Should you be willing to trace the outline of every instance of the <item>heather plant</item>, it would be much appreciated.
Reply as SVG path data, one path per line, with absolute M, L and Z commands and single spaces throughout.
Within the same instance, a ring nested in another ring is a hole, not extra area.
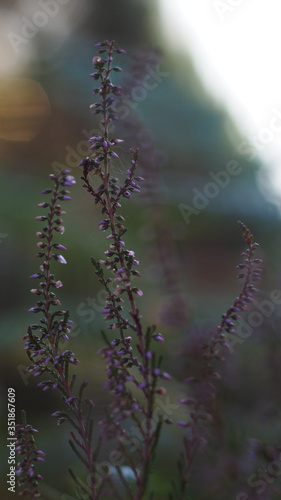
M 83 395 L 89 381 L 78 384 L 73 368 L 79 365 L 78 359 L 68 346 L 72 325 L 69 312 L 61 308 L 61 303 L 55 293 L 63 284 L 53 274 L 53 263 L 67 264 L 62 254 L 67 249 L 55 239 L 64 233 L 62 217 L 65 213 L 60 204 L 71 200 L 69 190 L 76 182 L 70 170 L 62 170 L 49 176 L 55 185 L 41 192 L 49 200 L 38 204 L 46 213 L 35 218 L 44 225 L 37 233 L 39 251 L 37 255 L 41 262 L 38 272 L 29 278 L 40 282 L 31 292 L 39 298 L 29 311 L 42 316 L 38 322 L 29 326 L 25 338 L 25 348 L 30 361 L 28 372 L 41 379 L 38 385 L 43 391 L 52 390 L 59 391 L 64 407 L 52 413 L 59 425 L 67 422 L 71 426 L 69 445 L 85 468 L 81 478 L 70 468 L 78 498 L 96 500 L 100 498 L 141 500 L 154 498 L 150 480 L 156 466 L 156 452 L 166 424 L 174 424 L 182 434 L 183 451 L 178 462 L 178 477 L 174 479 L 169 497 L 176 500 L 189 499 L 188 489 L 194 458 L 207 443 L 208 436 L 212 433 L 212 423 L 217 417 L 216 397 L 222 365 L 231 340 L 237 333 L 235 326 L 257 292 L 255 283 L 260 277 L 260 259 L 255 257 L 257 247 L 253 235 L 245 225 L 239 222 L 247 248 L 243 253 L 244 261 L 237 266 L 239 270 L 238 278 L 243 280 L 242 290 L 222 318 L 217 330 L 197 339 L 195 371 L 186 378 L 187 396 L 179 402 L 186 407 L 186 420 L 182 421 L 167 417 L 159 411 L 158 401 L 168 393 L 164 384 L 172 378 L 163 367 L 163 356 L 157 352 L 165 338 L 154 325 L 147 324 L 138 304 L 143 294 L 137 283 L 141 277 L 138 260 L 134 250 L 126 246 L 125 235 L 127 231 L 122 202 L 140 193 L 144 178 L 138 175 L 139 149 L 130 149 L 131 158 L 122 182 L 114 174 L 116 161 L 120 161 L 118 149 L 124 140 L 116 136 L 113 124 L 119 118 L 113 104 L 122 93 L 122 88 L 114 82 L 114 74 L 122 71 L 120 67 L 112 65 L 114 56 L 125 52 L 114 43 L 107 41 L 97 44 L 99 50 L 93 60 L 94 72 L 90 75 L 96 83 L 93 93 L 98 100 L 90 107 L 94 115 L 100 116 L 100 134 L 90 138 L 89 155 L 79 165 L 83 186 L 103 215 L 98 227 L 106 236 L 106 247 L 103 258 L 92 257 L 91 261 L 98 281 L 106 292 L 103 315 L 107 331 L 102 331 L 104 345 L 99 352 L 104 361 L 106 377 L 105 388 L 111 396 L 111 402 L 93 438 L 93 427 L 95 406 L 93 400 Z M 24 422 L 17 427 L 18 453 L 27 457 L 19 464 L 18 472 L 23 495 L 38 496 L 40 475 L 34 472 L 34 464 L 42 459 L 42 452 L 38 452 L 34 444 L 33 429 Z M 106 472 L 99 472 L 100 450 L 110 445 L 114 447 L 111 465 Z M 128 428 L 135 428 L 135 436 Z M 151 159 L 147 148 L 147 161 Z
M 21 496 L 28 495 L 32 500 L 40 496 L 39 489 L 39 483 L 43 478 L 35 469 L 38 462 L 43 462 L 45 454 L 43 451 L 37 449 L 34 434 L 39 432 L 29 424 L 27 424 L 25 411 L 23 409 L 22 414 L 22 423 L 16 425 L 16 435 L 17 443 L 16 452 L 21 456 L 16 473 L 18 480 L 18 485 L 21 489 Z
M 84 186 L 94 198 L 96 204 L 100 204 L 102 213 L 105 217 L 99 224 L 101 231 L 108 231 L 109 246 L 105 253 L 105 258 L 98 261 L 92 258 L 98 278 L 107 291 L 106 306 L 103 312 L 108 323 L 107 330 L 118 330 L 119 336 L 110 342 L 104 334 L 107 345 L 101 351 L 106 363 L 106 371 L 108 379 L 106 386 L 113 396 L 111 417 L 103 422 L 106 436 L 114 438 L 127 459 L 135 478 L 135 490 L 133 498 L 141 499 L 145 494 L 156 447 L 162 424 L 162 416 L 154 416 L 155 398 L 167 393 L 159 383 L 162 379 L 169 380 L 170 376 L 161 369 L 162 357 L 158 358 L 152 349 L 152 343 L 164 340 L 161 334 L 156 332 L 154 326 L 144 329 L 135 299 L 142 296 L 142 292 L 135 284 L 134 278 L 139 278 L 140 274 L 137 269 L 139 262 L 135 257 L 135 252 L 127 248 L 123 237 L 127 230 L 124 225 L 125 219 L 120 213 L 122 198 L 131 198 L 131 194 L 140 192 L 139 183 L 145 179 L 136 175 L 138 156 L 138 150 L 131 149 L 132 161 L 123 185 L 119 186 L 119 179 L 110 175 L 110 160 L 119 156 L 113 149 L 123 140 L 117 138 L 109 139 L 109 127 L 112 121 L 118 118 L 112 105 L 115 100 L 115 96 L 120 94 L 120 88 L 111 83 L 110 76 L 111 71 L 120 71 L 120 68 L 111 66 L 113 52 L 121 49 L 114 49 L 114 42 L 105 42 L 100 45 L 99 54 L 107 53 L 107 60 L 97 56 L 94 60 L 95 72 L 91 76 L 100 82 L 100 86 L 93 91 L 101 95 L 101 101 L 93 105 L 94 114 L 102 113 L 103 136 L 96 136 L 91 139 L 92 156 L 82 161 Z M 139 448 L 140 463 L 137 468 L 128 450 L 128 437 L 124 427 L 120 424 L 128 419 L 132 419 L 143 438 L 142 444 Z M 127 334 L 128 329 L 136 336 L 138 356 L 135 355 L 132 346 L 133 337 Z M 89 173 L 100 176 L 101 184 L 96 187 L 90 179 Z M 121 468 L 117 468 L 122 483 L 127 484 Z M 127 302 L 126 315 L 124 315 L 125 302 Z M 109 270 L 112 277 L 107 277 Z M 136 397 L 136 393 L 141 395 Z
M 66 248 L 62 245 L 54 241 L 54 235 L 64 233 L 61 216 L 66 212 L 61 209 L 60 201 L 70 201 L 69 190 L 64 188 L 74 185 L 75 181 L 68 170 L 50 176 L 54 183 L 54 189 L 49 188 L 41 192 L 45 196 L 51 194 L 51 201 L 39 203 L 39 208 L 48 209 L 47 215 L 36 216 L 36 220 L 44 223 L 42 230 L 35 233 L 40 240 L 37 244 L 39 251 L 37 255 L 42 261 L 38 272 L 29 277 L 33 280 L 40 280 L 37 288 L 31 289 L 31 293 L 39 297 L 34 306 L 28 310 L 33 313 L 41 313 L 42 317 L 39 323 L 30 325 L 25 336 L 25 348 L 31 363 L 27 370 L 37 377 L 44 375 L 44 379 L 37 384 L 44 391 L 55 389 L 60 390 L 67 411 L 57 411 L 52 414 L 57 418 L 58 426 L 67 420 L 72 426 L 70 445 L 87 469 L 89 473 L 89 485 L 85 485 L 71 472 L 78 488 L 91 498 L 96 498 L 93 471 L 93 459 L 95 455 L 92 446 L 92 427 L 91 410 L 94 402 L 87 398 L 83 398 L 83 392 L 87 385 L 88 381 L 83 381 L 77 395 L 74 391 L 76 375 L 70 373 L 70 365 L 78 365 L 79 361 L 73 352 L 62 347 L 69 338 L 68 334 L 71 329 L 71 322 L 68 311 L 60 309 L 61 303 L 54 291 L 64 285 L 60 280 L 56 280 L 51 268 L 52 261 L 56 261 L 62 264 L 66 264 L 65 258 L 58 251 L 65 252 Z M 86 404 L 90 408 L 86 419 L 83 415 L 83 408 Z M 18 447 L 21 452 L 21 445 L 19 440 Z M 50 378 L 46 379 L 47 374 Z
M 220 379 L 219 364 L 225 361 L 224 351 L 229 349 L 233 336 L 237 335 L 236 324 L 241 318 L 240 314 L 248 309 L 249 304 L 253 301 L 253 295 L 259 291 L 254 284 L 261 279 L 261 269 L 257 266 L 262 262 L 260 258 L 255 258 L 255 253 L 258 247 L 253 235 L 244 223 L 240 221 L 238 223 L 241 228 L 247 247 L 246 251 L 242 252 L 243 262 L 236 266 L 239 271 L 237 278 L 244 280 L 242 289 L 238 297 L 234 301 L 232 306 L 222 316 L 222 320 L 215 332 L 210 331 L 203 340 L 199 337 L 195 345 L 196 357 L 196 373 L 191 374 L 185 381 L 190 387 L 187 397 L 179 402 L 189 408 L 189 421 L 180 423 L 185 428 L 189 428 L 189 434 L 183 438 L 184 449 L 179 462 L 179 496 L 170 495 L 170 499 L 183 497 L 187 487 L 193 461 L 197 451 L 201 447 L 206 445 L 205 430 L 206 424 L 213 422 L 216 417 L 217 409 L 216 386 L 215 382 Z M 173 482 L 174 492 L 178 486 Z

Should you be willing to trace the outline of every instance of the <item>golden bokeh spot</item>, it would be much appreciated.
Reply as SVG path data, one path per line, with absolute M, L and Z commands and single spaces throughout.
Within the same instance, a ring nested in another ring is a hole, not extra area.
M 50 112 L 50 103 L 47 95 L 39 83 L 32 80 L 21 78 L 0 79 L 0 138 L 12 141 L 29 141 L 38 135 Z

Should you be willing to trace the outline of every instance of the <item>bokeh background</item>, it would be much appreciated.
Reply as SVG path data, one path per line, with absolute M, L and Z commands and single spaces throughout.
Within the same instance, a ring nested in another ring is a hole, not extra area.
M 103 363 L 97 352 L 102 343 L 100 333 L 103 323 L 101 313 L 104 297 L 90 263 L 90 257 L 102 258 L 106 243 L 97 229 L 100 216 L 90 197 L 82 189 L 78 162 L 87 155 L 87 140 L 100 125 L 90 114 L 93 82 L 89 77 L 96 43 L 104 39 L 115 39 L 128 54 L 117 56 L 117 64 L 124 68 L 124 74 L 116 76 L 116 82 L 124 86 L 126 99 L 119 104 L 121 118 L 114 133 L 127 139 L 120 151 L 121 162 L 113 166 L 122 179 L 129 163 L 128 149 L 136 144 L 141 150 L 141 171 L 146 180 L 142 194 L 123 206 L 129 229 L 127 240 L 128 247 L 134 249 L 141 263 L 143 297 L 139 301 L 145 324 L 156 324 L 167 340 L 162 350 L 166 353 L 165 367 L 174 377 L 168 388 L 170 401 L 175 404 L 186 392 L 183 382 L 196 355 L 194 341 L 215 325 L 239 291 L 235 268 L 244 245 L 236 221 L 241 219 L 252 229 L 259 244 L 265 270 L 258 302 L 269 299 L 272 290 L 280 288 L 280 218 L 277 203 L 273 203 L 268 186 L 265 194 L 261 179 L 267 184 L 268 176 L 257 148 L 252 156 L 237 147 L 247 140 L 226 105 L 213 92 L 214 83 L 202 78 L 191 49 L 187 43 L 170 44 L 163 19 L 164 0 L 56 0 L 52 2 L 32 0 L 1 0 L 0 5 L 1 43 L 0 48 L 0 194 L 1 315 L 0 319 L 1 479 L 0 496 L 5 500 L 13 496 L 7 493 L 6 403 L 8 386 L 16 389 L 17 417 L 25 407 L 30 423 L 39 430 L 38 447 L 46 452 L 46 459 L 41 469 L 43 475 L 42 496 L 44 500 L 74 498 L 73 488 L 66 465 L 78 466 L 67 443 L 68 428 L 58 428 L 50 415 L 61 402 L 53 393 L 43 393 L 24 371 L 28 364 L 21 339 L 29 323 L 34 320 L 26 310 L 33 305 L 28 276 L 36 272 L 39 262 L 36 258 L 36 236 L 40 223 L 35 220 L 41 191 L 50 185 L 48 175 L 61 166 L 72 169 L 77 181 L 64 219 L 66 231 L 60 242 L 68 247 L 67 266 L 56 265 L 55 274 L 65 284 L 59 295 L 65 308 L 69 309 L 75 325 L 70 345 L 82 363 L 78 370 L 80 379 L 87 378 L 91 381 L 89 393 L 97 403 L 96 418 L 100 419 L 109 400 L 102 387 L 105 378 Z M 267 456 L 262 454 L 263 447 L 277 445 L 280 440 L 280 312 L 276 306 L 273 311 L 244 343 L 238 345 L 225 364 L 220 391 L 222 417 L 216 443 L 200 460 L 191 485 L 191 498 L 235 498 L 237 491 L 246 491 L 247 479 L 260 463 L 265 468 Z M 160 458 L 153 480 L 157 499 L 166 498 L 171 479 L 176 472 L 175 460 L 180 449 L 181 433 L 170 428 L 160 442 Z M 237 161 L 242 171 L 208 200 L 201 212 L 187 217 L 188 206 L 192 208 L 195 188 L 203 193 L 211 179 L 210 172 L 224 172 L 229 161 Z M 180 420 L 184 415 L 178 407 L 168 416 Z M 262 453 L 253 458 L 253 441 Z M 193 9 L 190 1 L 186 8 L 187 20 Z M 180 14 L 175 6 L 171 11 L 175 21 Z M 267 483 L 268 498 L 275 498 L 273 492 Z M 278 488 L 278 477 L 273 485 Z M 151 88 L 143 86 L 149 81 Z

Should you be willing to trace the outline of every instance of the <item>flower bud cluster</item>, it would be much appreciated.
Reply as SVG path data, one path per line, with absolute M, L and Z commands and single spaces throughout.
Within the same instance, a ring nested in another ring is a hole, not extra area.
M 21 456 L 21 460 L 17 465 L 16 476 L 17 474 L 17 485 L 21 490 L 21 496 L 27 495 L 31 498 L 35 498 L 40 496 L 39 491 L 39 483 L 43 478 L 40 474 L 36 473 L 35 469 L 38 462 L 43 462 L 44 460 L 45 453 L 37 449 L 34 434 L 39 432 L 30 425 L 26 423 L 26 417 L 24 412 L 22 412 L 22 424 L 16 424 L 16 453 Z
M 33 364 L 27 368 L 35 376 L 40 376 L 44 371 L 53 372 L 55 366 L 55 372 L 64 371 L 69 363 L 79 364 L 73 353 L 66 350 L 61 353 L 58 352 L 60 340 L 69 340 L 68 335 L 72 327 L 68 312 L 56 308 L 52 313 L 52 308 L 62 304 L 53 291 L 63 286 L 62 281 L 55 279 L 55 275 L 51 273 L 50 266 L 52 259 L 65 265 L 66 259 L 58 252 L 66 252 L 66 247 L 53 241 L 54 230 L 60 233 L 64 232 L 61 215 L 65 214 L 59 202 L 71 200 L 69 191 L 64 188 L 75 184 L 75 180 L 68 169 L 56 174 L 49 175 L 55 184 L 54 188 L 45 189 L 41 194 L 52 196 L 50 202 L 39 203 L 39 207 L 49 210 L 47 214 L 35 218 L 44 223 L 43 229 L 35 234 L 41 240 L 36 244 L 40 251 L 37 255 L 42 261 L 39 272 L 30 276 L 31 280 L 39 280 L 37 287 L 30 290 L 32 294 L 39 296 L 39 300 L 28 311 L 35 313 L 43 313 L 39 324 L 33 324 L 28 327 L 28 331 L 24 338 L 26 351 Z M 57 384 L 49 381 L 43 383 L 43 390 L 57 386 Z
M 52 196 L 50 202 L 39 203 L 39 207 L 49 210 L 47 215 L 41 215 L 35 219 L 44 223 L 43 229 L 35 234 L 40 240 L 37 246 L 41 251 L 36 255 L 43 261 L 38 272 L 32 275 L 30 279 L 39 281 L 37 288 L 32 288 L 31 292 L 40 298 L 29 311 L 35 313 L 41 312 L 42 316 L 39 323 L 30 325 L 24 338 L 25 342 L 25 349 L 32 364 L 27 369 L 35 378 L 47 373 L 51 378 L 39 382 L 38 386 L 44 391 L 51 389 L 59 389 L 67 409 L 66 413 L 60 410 L 52 414 L 57 418 L 58 425 L 68 420 L 74 429 L 71 433 L 72 438 L 69 442 L 74 452 L 87 468 L 89 476 L 89 485 L 82 490 L 89 498 L 96 500 L 93 467 L 93 459 L 94 455 L 92 439 L 92 429 L 93 421 L 91 415 L 93 403 L 89 398 L 82 398 L 82 394 L 87 384 L 85 380 L 80 387 L 78 397 L 74 394 L 73 389 L 76 377 L 74 373 L 69 381 L 69 365 L 78 365 L 79 361 L 71 350 L 62 347 L 69 339 L 68 335 L 72 327 L 72 322 L 69 318 L 69 312 L 57 307 L 62 306 L 54 291 L 63 286 L 62 281 L 56 280 L 55 275 L 51 273 L 51 261 L 56 261 L 62 264 L 66 264 L 66 259 L 58 252 L 66 252 L 66 247 L 52 240 L 56 232 L 64 234 L 61 215 L 65 214 L 58 202 L 71 200 L 69 191 L 64 188 L 75 184 L 75 179 L 67 169 L 56 174 L 49 175 L 55 184 L 54 188 L 45 190 L 40 194 Z M 87 417 L 84 417 L 84 403 L 91 407 L 87 410 Z M 81 486 L 74 473 L 72 472 L 74 480 Z M 33 475 L 31 467 L 29 474 Z M 32 440 L 30 436 L 30 443 L 32 446 Z
M 238 274 L 237 278 L 245 280 L 240 293 L 226 313 L 222 315 L 222 320 L 215 333 L 209 332 L 208 338 L 201 339 L 197 337 L 193 350 L 188 353 L 189 356 L 199 356 L 196 360 L 197 372 L 196 376 L 189 377 L 185 380 L 189 385 L 189 397 L 182 399 L 179 404 L 187 406 L 189 411 L 189 420 L 186 422 L 178 422 L 178 425 L 189 428 L 189 434 L 185 439 L 186 444 L 185 449 L 185 462 L 181 472 L 183 482 L 188 481 L 191 463 L 195 450 L 199 446 L 204 430 L 204 426 L 211 424 L 216 417 L 216 396 L 217 392 L 216 381 L 222 377 L 217 370 L 216 364 L 226 361 L 222 353 L 222 349 L 230 349 L 227 341 L 231 336 L 237 334 L 236 328 L 236 324 L 241 318 L 240 313 L 247 310 L 250 304 L 253 300 L 253 293 L 259 292 L 253 283 L 261 279 L 261 274 L 262 270 L 257 266 L 263 261 L 259 258 L 255 258 L 255 253 L 259 245 L 254 242 L 254 237 L 246 225 L 239 221 L 238 224 L 242 230 L 243 237 L 248 248 L 241 254 L 245 261 L 235 267 L 239 270 L 244 272 Z
M 115 43 L 106 41 L 99 45 L 98 55 L 93 60 L 95 72 L 89 76 L 100 81 L 100 86 L 94 89 L 94 95 L 99 96 L 100 100 L 91 106 L 94 115 L 100 115 L 103 131 L 101 135 L 91 137 L 89 141 L 91 154 L 80 163 L 83 168 L 83 186 L 94 198 L 96 204 L 100 205 L 103 217 L 99 224 L 100 231 L 107 233 L 106 239 L 108 245 L 101 260 L 91 259 L 98 279 L 106 291 L 105 306 L 102 312 L 108 330 L 116 330 L 120 335 L 110 341 L 104 333 L 106 345 L 99 351 L 105 361 L 107 379 L 105 386 L 113 397 L 109 418 L 102 422 L 104 429 L 103 435 L 108 438 L 115 438 L 120 445 L 124 432 L 122 422 L 127 419 L 132 419 L 145 437 L 140 451 L 141 459 L 140 473 L 137 478 L 137 498 L 143 498 L 148 478 L 147 471 L 148 467 L 147 462 L 152 458 L 160 430 L 160 419 L 159 415 L 157 430 L 151 427 L 155 398 L 166 394 L 165 388 L 157 386 L 160 379 L 169 380 L 170 376 L 160 368 L 161 361 L 150 348 L 151 341 L 163 342 L 165 338 L 159 333 L 155 333 L 155 327 L 148 328 L 144 333 L 139 312 L 135 300 L 143 295 L 142 291 L 135 283 L 135 279 L 141 277 L 138 261 L 133 250 L 127 248 L 124 236 L 127 230 L 125 226 L 125 218 L 120 212 L 123 200 L 141 192 L 140 184 L 144 179 L 136 174 L 138 162 L 138 149 L 131 149 L 131 162 L 124 181 L 120 183 L 119 179 L 111 175 L 111 162 L 120 160 L 117 148 L 123 140 L 110 137 L 109 126 L 112 121 L 118 120 L 113 104 L 117 96 L 121 94 L 121 87 L 113 84 L 111 80 L 113 72 L 120 72 L 121 68 L 112 66 L 114 52 L 120 53 L 125 51 L 115 47 Z M 127 334 L 128 330 L 132 330 L 132 337 Z

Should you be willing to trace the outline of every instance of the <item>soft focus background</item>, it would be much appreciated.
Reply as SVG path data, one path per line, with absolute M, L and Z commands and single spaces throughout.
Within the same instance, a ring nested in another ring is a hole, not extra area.
M 103 322 L 101 315 L 104 297 L 90 263 L 90 256 L 101 258 L 106 245 L 97 227 L 100 216 L 90 197 L 82 190 L 78 163 L 87 153 L 87 141 L 100 127 L 89 111 L 94 83 L 89 77 L 98 41 L 115 39 L 128 54 L 117 57 L 117 63 L 126 71 L 115 81 L 124 86 L 126 99 L 119 103 L 120 119 L 114 134 L 128 138 L 120 151 L 121 162 L 114 167 L 122 179 L 129 160 L 128 149 L 137 144 L 141 150 L 141 170 L 147 181 L 140 196 L 123 207 L 129 229 L 127 240 L 128 247 L 134 249 L 141 263 L 143 297 L 139 301 L 145 324 L 155 324 L 165 336 L 166 369 L 174 376 L 168 388 L 170 401 L 174 406 L 187 390 L 182 381 L 190 370 L 195 340 L 216 324 L 239 291 L 235 267 L 239 263 L 243 242 L 236 221 L 241 219 L 254 231 L 265 269 L 258 302 L 269 299 L 271 291 L 280 288 L 280 231 L 278 173 L 281 112 L 277 95 L 267 86 L 261 95 L 260 80 L 270 67 L 263 69 L 263 59 L 259 61 L 259 73 L 254 73 L 260 52 L 251 39 L 252 29 L 260 38 L 269 39 L 271 18 L 254 17 L 260 2 L 245 1 L 230 7 L 231 2 L 176 2 L 149 0 L 1 0 L 0 5 L 1 42 L 0 47 L 0 189 L 1 319 L 0 386 L 1 412 L 1 499 L 10 499 L 5 485 L 7 472 L 6 417 L 7 387 L 15 387 L 18 418 L 23 407 L 27 410 L 30 423 L 40 430 L 37 446 L 47 452 L 43 468 L 43 499 L 67 499 L 74 495 L 67 470 L 68 463 L 76 464 L 67 442 L 68 428 L 58 428 L 50 415 L 60 404 L 54 393 L 43 393 L 24 372 L 28 364 L 21 339 L 33 319 L 27 310 L 33 303 L 28 276 L 36 272 L 40 263 L 35 257 L 37 240 L 35 234 L 41 227 L 34 217 L 39 214 L 40 191 L 50 186 L 48 175 L 61 166 L 72 169 L 77 181 L 64 220 L 67 232 L 59 241 L 67 247 L 67 266 L 56 265 L 55 273 L 65 283 L 59 297 L 75 323 L 70 346 L 80 360 L 79 377 L 91 379 L 90 394 L 97 403 L 96 418 L 101 419 L 103 406 L 110 400 L 102 388 L 104 377 L 103 363 L 97 354 Z M 275 306 L 259 328 L 228 357 L 220 390 L 220 402 L 223 416 L 214 450 L 205 454 L 191 485 L 192 498 L 235 498 L 237 491 L 246 491 L 247 478 L 253 471 L 250 443 L 277 445 L 280 440 L 280 311 Z M 181 441 L 181 433 L 170 428 L 160 442 L 160 459 L 153 481 L 157 499 L 166 498 Z M 232 160 L 239 169 L 239 174 L 231 176 L 226 186 L 209 187 L 214 175 L 224 171 Z M 183 417 L 182 408 L 168 409 L 168 416 L 177 420 Z M 252 112 L 262 101 L 263 107 L 258 119 Z M 227 45 L 229 39 L 240 38 L 244 43 Z M 201 206 L 192 214 L 195 196 Z M 215 59 L 223 48 L 228 57 Z M 234 75 L 241 86 L 233 86 Z M 280 63 L 272 57 L 273 68 Z M 254 57 L 242 58 L 246 51 Z M 272 51 L 278 40 L 272 38 Z M 261 466 L 265 466 L 265 458 L 261 456 Z

